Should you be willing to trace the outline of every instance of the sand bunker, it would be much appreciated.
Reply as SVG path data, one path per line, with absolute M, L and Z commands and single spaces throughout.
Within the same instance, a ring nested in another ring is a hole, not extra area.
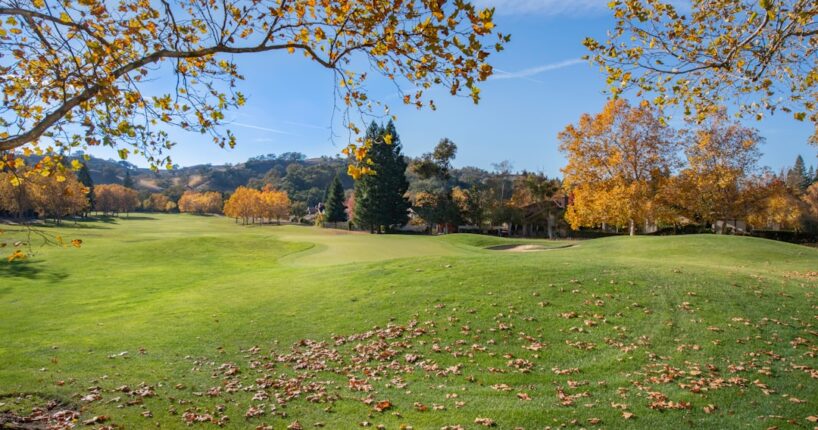
M 574 244 L 552 247 L 545 246 L 533 244 L 511 244 L 507 245 L 500 245 L 488 247 L 485 249 L 497 251 L 514 252 L 536 252 L 553 250 L 567 248 L 575 246 Z

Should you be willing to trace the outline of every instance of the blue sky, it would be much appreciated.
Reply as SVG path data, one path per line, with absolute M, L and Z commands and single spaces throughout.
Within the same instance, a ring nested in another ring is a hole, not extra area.
M 475 0 L 479 5 L 491 5 L 497 8 L 496 22 L 499 30 L 513 36 L 505 51 L 492 57 L 497 75 L 482 85 L 482 102 L 476 107 L 469 99 L 451 97 L 444 89 L 431 93 L 438 107 L 436 112 L 403 106 L 392 85 L 375 82 L 370 87 L 370 96 L 389 103 L 398 118 L 396 124 L 406 153 L 415 156 L 428 151 L 444 136 L 457 143 L 459 150 L 455 165 L 459 167 L 469 165 L 490 169 L 492 164 L 507 159 L 518 170 L 540 171 L 558 177 L 560 168 L 565 162 L 558 150 L 557 133 L 585 112 L 598 112 L 605 102 L 604 77 L 596 67 L 579 60 L 586 52 L 581 42 L 587 36 L 603 39 L 612 22 L 605 0 Z M 314 156 L 338 154 L 346 141 L 344 130 L 335 126 L 336 137 L 332 140 L 333 80 L 331 73 L 296 55 L 272 53 L 235 58 L 245 78 L 239 89 L 248 96 L 247 106 L 226 114 L 239 141 L 235 149 L 221 149 L 212 144 L 209 137 L 169 130 L 178 144 L 171 153 L 174 162 L 180 165 L 238 163 L 254 155 L 295 151 Z M 779 115 L 765 121 L 746 123 L 758 128 L 767 141 L 762 147 L 764 165 L 777 170 L 792 163 L 798 153 L 810 164 L 816 164 L 816 148 L 809 145 L 810 125 L 796 122 L 788 116 Z M 115 158 L 114 151 L 98 148 L 88 152 L 99 156 Z M 131 159 L 136 165 L 144 165 L 143 160 Z

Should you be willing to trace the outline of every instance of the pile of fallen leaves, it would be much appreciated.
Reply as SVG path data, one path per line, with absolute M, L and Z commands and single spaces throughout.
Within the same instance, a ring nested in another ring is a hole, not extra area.
M 41 407 L 34 407 L 29 415 L 20 415 L 10 411 L 0 412 L 0 428 L 5 429 L 38 429 L 61 430 L 73 428 L 79 422 L 80 413 L 76 410 L 58 402 L 53 400 Z

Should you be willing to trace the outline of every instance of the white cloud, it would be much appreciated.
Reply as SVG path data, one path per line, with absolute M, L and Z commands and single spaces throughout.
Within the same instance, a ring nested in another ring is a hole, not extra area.
M 501 15 L 520 14 L 530 14 L 534 13 L 544 15 L 579 15 L 583 14 L 603 12 L 608 10 L 608 0 L 475 0 L 475 4 L 480 7 L 496 7 L 496 13 Z
M 299 127 L 315 129 L 322 130 L 327 130 L 330 128 L 329 125 L 322 125 L 324 126 L 308 123 L 289 121 L 281 121 L 285 124 L 291 125 Z
M 241 127 L 259 130 L 278 134 L 291 135 L 295 136 L 295 134 L 287 131 L 276 129 L 249 124 L 237 122 L 232 122 L 228 125 L 233 125 Z
M 547 72 L 585 63 L 587 60 L 576 58 L 555 63 L 551 63 L 512 72 L 499 69 L 494 69 L 497 73 L 491 76 L 491 79 L 495 80 L 510 79 L 524 79 L 536 82 L 541 82 L 534 79 L 531 79 L 531 77 Z

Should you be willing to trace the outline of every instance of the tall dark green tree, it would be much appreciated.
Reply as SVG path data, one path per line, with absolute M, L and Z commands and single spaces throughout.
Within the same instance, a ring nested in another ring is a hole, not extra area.
M 77 178 L 82 185 L 88 189 L 88 196 L 90 210 L 94 208 L 95 199 L 94 192 L 94 184 L 92 179 L 88 168 L 86 163 L 82 163 L 81 167 L 77 173 Z
M 805 163 L 801 155 L 798 155 L 792 168 L 788 171 L 785 179 L 788 187 L 798 193 L 804 192 L 809 185 L 810 180 Z
M 375 173 L 371 175 L 366 175 L 356 182 L 355 189 L 355 223 L 374 232 L 390 231 L 394 228 L 404 225 L 408 220 L 409 200 L 404 196 L 409 186 L 405 173 L 407 164 L 402 153 L 402 146 L 393 122 L 391 121 L 384 127 L 373 122 L 367 130 L 366 137 L 374 143 L 368 155 L 372 163 L 372 167 Z M 387 135 L 391 136 L 391 143 L 386 143 L 388 139 L 384 139 Z
M 130 170 L 126 170 L 122 185 L 127 188 L 133 188 L 134 186 L 134 182 L 130 174 Z
M 345 198 L 344 188 L 343 187 L 339 175 L 336 175 L 327 190 L 324 205 L 325 221 L 333 223 L 341 222 L 345 222 L 347 218 L 346 208 L 344 204 Z
M 412 170 L 424 179 L 436 177 L 442 180 L 446 180 L 450 179 L 451 161 L 456 158 L 457 148 L 456 144 L 447 138 L 443 138 L 434 149 L 433 152 L 424 154 L 416 161 L 412 164 Z

